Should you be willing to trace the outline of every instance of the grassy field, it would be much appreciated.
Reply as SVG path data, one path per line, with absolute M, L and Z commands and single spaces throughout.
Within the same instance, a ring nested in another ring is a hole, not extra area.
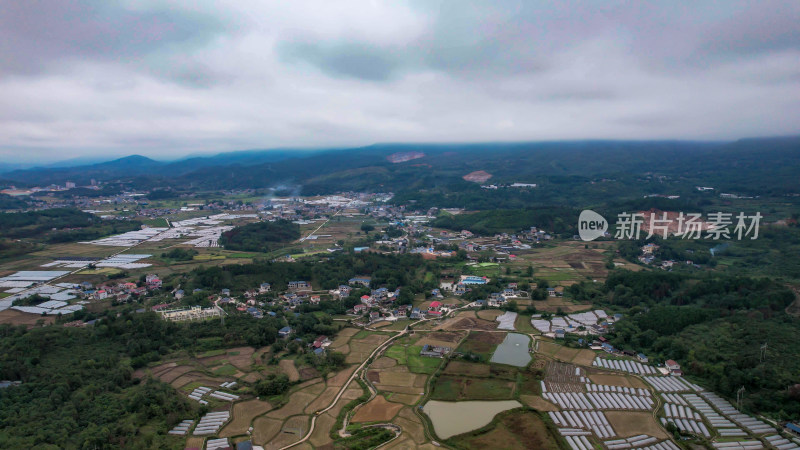
M 431 395 L 431 399 L 449 401 L 476 400 L 499 400 L 512 399 L 514 394 L 515 386 L 514 382 L 506 380 L 489 378 L 478 378 L 461 376 L 443 375 L 437 379 Z

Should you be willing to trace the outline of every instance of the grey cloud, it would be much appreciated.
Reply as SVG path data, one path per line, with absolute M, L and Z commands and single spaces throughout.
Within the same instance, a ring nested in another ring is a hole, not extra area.
M 392 55 L 393 50 L 356 42 L 348 42 L 333 44 L 326 44 L 322 42 L 283 42 L 278 49 L 279 53 L 286 61 L 303 61 L 309 63 L 332 76 L 354 78 L 367 81 L 387 81 L 393 76 L 400 65 Z
M 126 9 L 117 2 L 101 0 L 82 1 L 66 0 L 46 0 L 42 1 L 5 1 L 0 16 L 0 28 L 2 35 L 0 42 L 0 74 L 34 74 L 51 69 L 59 63 L 99 60 L 124 64 L 139 61 L 150 53 L 168 51 L 184 51 L 188 48 L 200 45 L 224 27 L 221 22 L 209 16 L 183 11 L 164 9 L 140 11 Z

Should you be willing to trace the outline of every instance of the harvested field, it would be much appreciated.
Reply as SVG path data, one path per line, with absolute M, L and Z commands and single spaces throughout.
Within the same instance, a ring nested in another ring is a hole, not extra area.
M 225 380 L 218 378 L 212 378 L 202 373 L 196 372 L 188 372 L 174 380 L 169 384 L 175 388 L 178 389 L 190 383 L 196 382 L 208 386 L 217 386 Z
M 264 445 L 276 436 L 280 430 L 282 425 L 282 421 L 261 416 L 255 419 L 253 423 L 254 428 L 253 435 L 253 440 L 258 445 Z
M 611 411 L 606 411 L 605 414 L 609 422 L 618 435 L 622 437 L 628 437 L 641 434 L 645 434 L 662 439 L 668 438 L 666 431 L 658 424 L 650 412 Z
M 385 369 L 393 367 L 397 365 L 397 363 L 394 359 L 384 356 L 372 363 L 370 367 L 377 369 Z
M 281 419 L 295 415 L 302 414 L 305 407 L 315 399 L 321 393 L 324 388 L 321 384 L 317 384 L 291 394 L 286 405 L 279 409 L 271 412 L 266 415 L 269 417 Z
M 298 390 L 306 388 L 306 387 L 314 385 L 318 383 L 322 383 L 323 381 L 321 377 L 319 378 L 311 379 L 303 382 L 298 385 L 297 388 Z
M 308 418 L 304 415 L 299 417 L 292 417 L 286 421 L 278 434 L 264 445 L 264 449 L 275 450 L 282 448 L 300 440 L 304 434 L 304 432 L 307 428 L 307 423 Z
M 0 311 L 0 324 L 23 325 L 29 328 L 36 326 L 37 322 L 41 321 L 45 324 L 50 324 L 54 323 L 56 317 L 52 315 L 47 316 L 43 316 L 36 314 L 31 314 L 11 309 Z
M 647 384 L 636 378 L 622 375 L 610 374 L 589 374 L 588 377 L 593 383 L 600 384 L 626 387 L 648 389 Z
M 284 359 L 279 362 L 279 366 L 284 374 L 286 374 L 292 382 L 300 380 L 300 375 L 297 369 L 293 360 Z
M 433 331 L 435 332 L 425 333 L 414 345 L 422 346 L 426 345 L 448 347 L 453 348 L 466 334 L 466 332 L 451 332 Z
M 421 444 L 427 441 L 424 432 L 424 430 L 419 418 L 414 415 L 410 408 L 403 408 L 392 422 L 402 427 L 403 433 L 410 437 L 416 444 Z
M 482 377 L 488 377 L 490 373 L 490 366 L 487 364 L 472 363 L 460 361 L 451 360 L 448 364 L 443 373 L 451 375 L 460 375 Z
M 520 399 L 522 403 L 538 411 L 548 412 L 551 411 L 558 411 L 559 409 L 557 406 L 550 402 L 537 395 L 521 395 Z
M 389 394 L 389 400 L 393 402 L 402 403 L 408 405 L 413 405 L 420 400 L 422 396 L 418 394 L 417 395 L 413 394 L 397 393 L 393 392 Z
M 332 428 L 336 421 L 335 417 L 331 416 L 328 412 L 317 417 L 314 431 L 309 439 L 312 445 L 318 448 L 324 445 L 332 443 L 329 433 L 330 429 Z
M 381 321 L 371 325 L 372 328 L 380 328 L 389 326 L 394 322 L 386 321 Z
M 504 314 L 504 311 L 496 310 L 490 310 L 481 310 L 477 312 L 477 316 L 481 319 L 490 321 L 494 321 L 500 315 Z
M 453 438 L 460 447 L 470 449 L 497 448 L 497 443 L 503 442 L 503 449 L 551 449 L 555 450 L 559 448 L 557 440 L 549 433 L 546 425 L 538 414 L 531 412 L 514 412 L 502 414 L 492 430 L 475 436 L 468 432 Z
M 240 347 L 227 350 L 227 356 L 228 362 L 240 370 L 245 371 L 249 371 L 252 365 L 252 357 L 255 351 L 252 347 Z
M 344 328 L 337 333 L 337 338 L 340 337 L 351 337 L 358 333 L 360 330 L 357 328 Z
M 576 304 L 563 298 L 553 297 L 546 300 L 536 300 L 532 301 L 533 306 L 535 307 L 537 311 L 556 313 L 559 308 L 566 313 L 572 313 L 591 309 L 592 305 L 590 304 Z
M 436 400 L 451 401 L 474 400 L 501 400 L 513 398 L 513 393 L 515 389 L 515 383 L 511 381 L 491 378 L 473 378 L 460 376 L 442 375 L 437 380 L 430 398 Z
M 459 347 L 458 350 L 462 352 L 469 352 L 487 355 L 491 354 L 500 343 L 505 339 L 506 333 L 502 332 L 494 333 L 490 332 L 474 331 L 469 334 Z
M 327 386 L 333 386 L 340 387 L 344 385 L 344 384 L 349 378 L 355 370 L 357 368 L 354 366 L 342 370 L 327 380 Z
M 156 377 L 163 382 L 170 383 L 182 375 L 195 369 L 194 367 L 190 366 L 177 366 L 164 371 L 163 371 Z
M 241 380 L 246 382 L 249 383 L 254 383 L 258 381 L 262 378 L 262 375 L 258 372 L 251 372 L 240 378 Z
M 332 387 L 327 388 L 312 402 L 306 407 L 304 412 L 307 414 L 312 414 L 317 411 L 326 407 L 331 403 L 340 389 L 340 387 Z
M 189 437 L 188 437 L 185 444 L 185 448 L 202 448 L 204 444 L 204 439 L 203 437 L 195 436 L 191 436 Z
M 420 374 L 416 374 L 408 372 L 392 371 L 380 371 L 379 380 L 376 384 L 381 385 L 382 390 L 385 385 L 387 390 L 392 390 L 388 386 L 423 387 L 427 376 Z
M 570 362 L 582 366 L 591 366 L 592 362 L 596 356 L 595 351 L 584 349 L 576 349 L 567 347 L 543 340 L 538 341 L 539 352 L 549 355 L 556 359 L 566 362 Z
M 319 372 L 315 369 L 312 367 L 306 367 L 299 370 L 299 375 L 301 380 L 307 380 L 315 378 L 319 376 Z
M 254 418 L 272 409 L 272 405 L 265 401 L 254 399 L 249 401 L 234 403 L 232 410 L 232 421 L 227 424 L 219 433 L 220 437 L 229 437 L 237 435 L 245 434 L 249 428 Z
M 437 330 L 495 330 L 498 324 L 497 322 L 480 319 L 476 317 L 474 311 L 461 312 L 453 318 L 447 319 L 444 323 L 434 328 Z
M 352 419 L 353 423 L 380 421 L 382 422 L 391 420 L 403 407 L 403 404 L 390 402 L 385 399 L 382 395 L 377 395 L 376 397 L 367 403 L 360 407 Z

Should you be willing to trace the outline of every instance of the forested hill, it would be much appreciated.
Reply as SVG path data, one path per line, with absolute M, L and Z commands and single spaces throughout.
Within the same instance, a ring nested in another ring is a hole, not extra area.
M 663 182 L 679 180 L 688 185 L 695 183 L 710 185 L 725 192 L 760 195 L 789 193 L 800 171 L 800 137 L 787 138 L 750 139 L 727 143 L 670 141 L 599 141 L 486 144 L 385 144 L 366 147 L 313 152 L 241 152 L 167 163 L 158 162 L 142 157 L 131 157 L 97 165 L 68 168 L 24 170 L 7 173 L 2 177 L 19 183 L 45 184 L 69 180 L 81 183 L 93 178 L 103 181 L 121 180 L 142 188 L 171 186 L 177 189 L 212 189 L 265 188 L 289 182 L 301 186 L 303 194 L 317 194 L 348 190 L 411 192 L 434 190 L 454 192 L 466 186 L 477 187 L 477 183 L 464 181 L 463 176 L 481 170 L 493 176 L 486 183 L 536 183 L 545 189 L 568 185 L 606 182 L 611 195 L 617 190 L 625 192 L 643 177 L 656 176 Z M 421 157 L 401 162 L 391 162 L 389 155 L 419 152 Z

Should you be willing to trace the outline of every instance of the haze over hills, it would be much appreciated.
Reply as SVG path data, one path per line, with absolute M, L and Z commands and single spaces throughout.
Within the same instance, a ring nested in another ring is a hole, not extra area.
M 463 178 L 473 172 L 486 172 L 492 176 L 485 183 L 583 183 L 594 177 L 614 178 L 651 173 L 681 177 L 692 182 L 714 181 L 720 188 L 758 195 L 777 186 L 785 190 L 794 185 L 791 181 L 800 163 L 800 137 L 743 139 L 731 142 L 656 141 L 599 141 L 445 144 L 380 144 L 352 149 L 308 150 L 243 151 L 165 162 L 135 155 L 101 163 L 71 167 L 39 168 L 6 172 L 0 178 L 22 185 L 64 184 L 67 180 L 86 185 L 92 179 L 103 182 L 125 182 L 141 188 L 194 188 L 225 189 L 265 188 L 285 182 L 300 186 L 304 194 L 367 189 L 393 191 L 433 188 L 450 185 L 470 186 Z M 413 159 L 405 157 L 408 153 L 415 155 Z M 763 176 L 768 169 L 770 177 Z

